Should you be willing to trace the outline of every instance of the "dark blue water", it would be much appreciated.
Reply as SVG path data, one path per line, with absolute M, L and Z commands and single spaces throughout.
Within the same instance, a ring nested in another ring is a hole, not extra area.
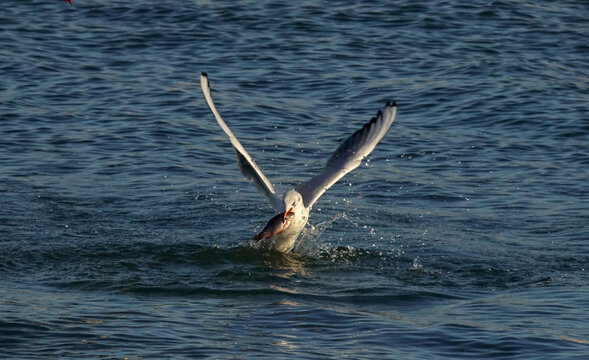
M 0 358 L 290 358 L 294 359 L 583 358 L 589 357 L 589 151 L 589 3 L 580 1 L 374 2 L 367 4 L 299 2 L 117 1 L 74 1 L 73 7 L 58 1 L 10 1 L 0 13 Z M 201 70 L 209 73 L 216 104 L 231 128 L 281 192 L 317 173 L 340 141 L 360 127 L 390 98 L 399 103 L 396 123 L 368 161 L 329 190 L 314 207 L 307 233 L 291 256 L 252 249 L 247 240 L 274 214 L 264 198 L 240 176 L 231 146 L 207 108 L 198 84 Z

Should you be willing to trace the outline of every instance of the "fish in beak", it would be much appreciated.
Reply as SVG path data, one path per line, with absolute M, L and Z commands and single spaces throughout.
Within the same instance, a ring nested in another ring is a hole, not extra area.
M 290 209 L 284 212 L 284 219 L 286 222 L 287 218 L 289 219 L 293 219 L 291 218 L 294 217 L 294 214 L 292 206 Z
M 261 232 L 255 236 L 254 236 L 253 240 L 258 241 L 276 236 L 283 232 L 289 225 L 295 214 L 292 207 L 290 209 L 273 217 Z

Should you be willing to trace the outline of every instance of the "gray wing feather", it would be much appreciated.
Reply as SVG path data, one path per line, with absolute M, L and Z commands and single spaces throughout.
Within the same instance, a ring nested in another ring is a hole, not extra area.
M 310 208 L 325 191 L 345 175 L 359 166 L 364 158 L 372 152 L 377 144 L 381 141 L 391 126 L 395 119 L 397 107 L 395 103 L 387 103 L 383 110 L 378 112 L 377 116 L 373 118 L 360 129 L 353 134 L 347 139 L 336 149 L 328 160 L 324 170 L 318 175 L 305 182 L 298 185 L 296 189 L 302 196 L 306 207 Z
M 283 206 L 281 201 L 276 195 L 273 187 L 271 183 L 266 177 L 226 124 L 218 112 L 212 99 L 209 81 L 206 73 L 203 72 L 201 76 L 201 88 L 205 97 L 208 106 L 220 126 L 228 136 L 230 141 L 236 152 L 238 166 L 241 172 L 247 179 L 252 180 L 255 186 L 266 198 L 276 210 L 280 210 Z

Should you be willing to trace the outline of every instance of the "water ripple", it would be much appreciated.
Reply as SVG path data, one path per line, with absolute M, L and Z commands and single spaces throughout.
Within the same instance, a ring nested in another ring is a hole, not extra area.
M 587 195 L 589 126 L 587 121 L 587 4 L 580 2 L 413 2 L 354 4 L 336 1 L 327 6 L 314 3 L 133 2 L 33 1 L 12 3 L 0 13 L 0 210 L 0 358 L 102 357 L 113 358 L 151 357 L 354 358 L 572 358 L 586 355 L 587 262 Z M 400 109 L 394 127 L 364 164 L 329 190 L 314 207 L 309 228 L 293 256 L 260 252 L 247 242 L 273 212 L 236 169 L 233 149 L 205 106 L 197 83 L 201 70 L 209 73 L 219 111 L 280 192 L 320 171 L 332 149 L 364 123 L 388 100 L 397 100 Z

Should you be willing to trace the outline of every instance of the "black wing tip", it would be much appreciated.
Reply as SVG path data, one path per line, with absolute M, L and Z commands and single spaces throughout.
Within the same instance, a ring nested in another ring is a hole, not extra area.
M 367 123 L 359 130 L 353 135 L 355 135 L 358 133 L 362 133 L 366 128 L 370 127 L 376 123 L 377 121 L 382 120 L 384 115 L 383 113 L 384 109 L 383 110 L 379 109 L 376 116 L 372 117 L 370 121 Z M 389 108 L 396 107 L 396 101 L 387 101 L 386 104 L 385 109 Z
M 206 72 L 201 72 L 201 76 L 208 78 L 208 76 Z

